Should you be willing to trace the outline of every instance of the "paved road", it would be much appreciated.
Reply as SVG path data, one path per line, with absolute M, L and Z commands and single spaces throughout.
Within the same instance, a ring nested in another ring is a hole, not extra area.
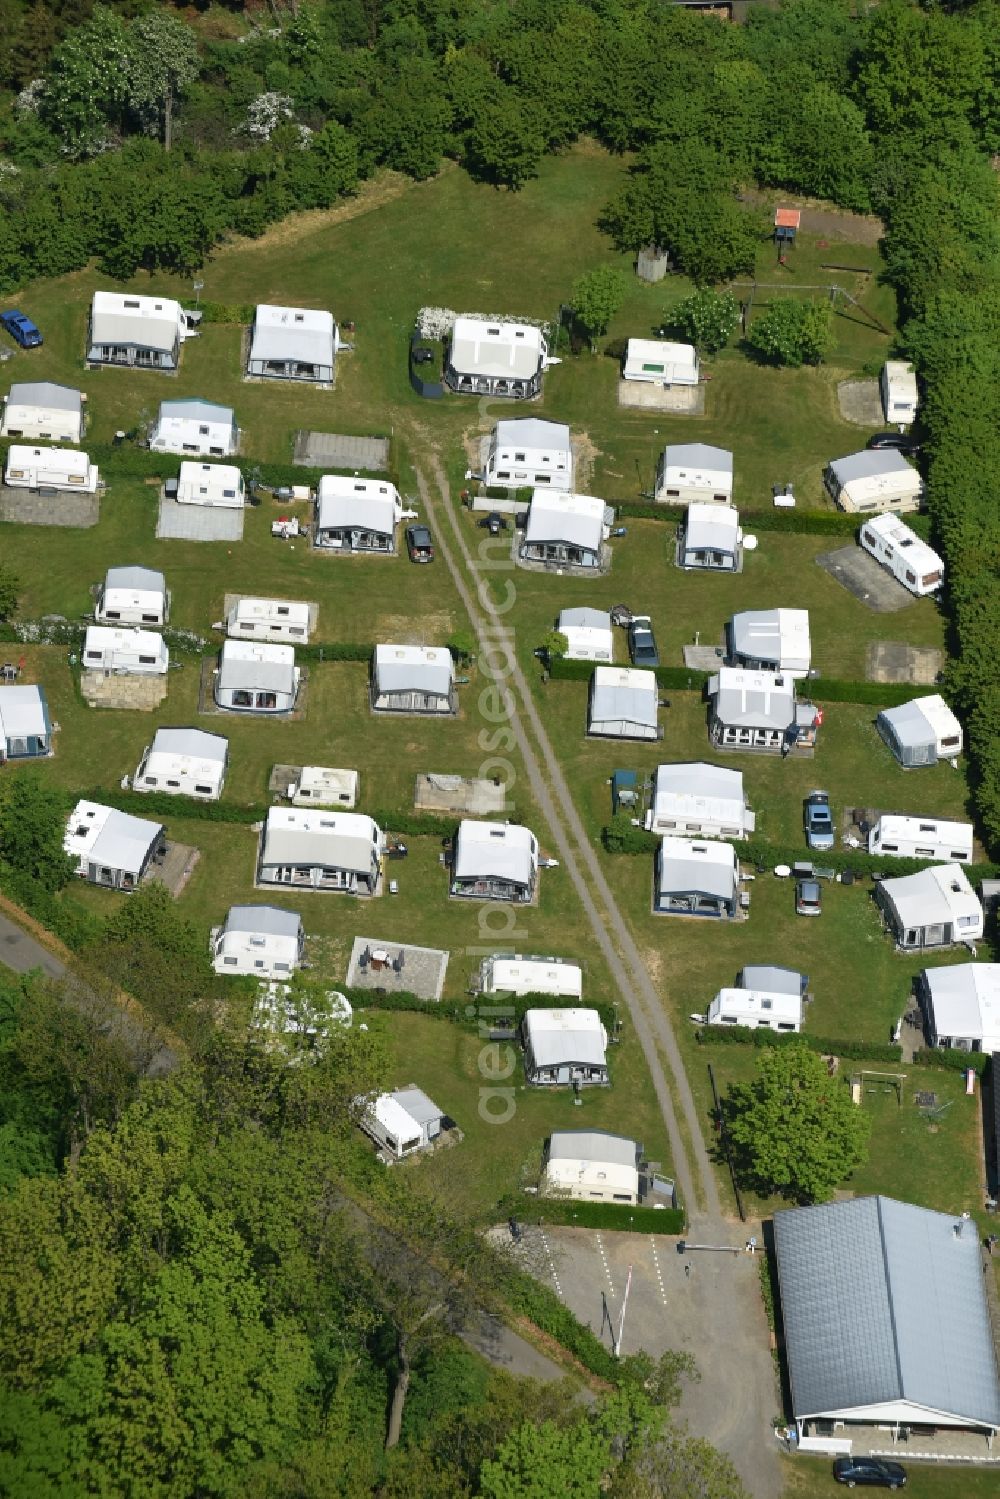
M 7 916 L 0 911 L 0 964 L 21 975 L 37 968 L 51 979 L 63 979 L 71 976 L 63 962 Z M 111 1030 L 118 1031 L 136 1067 L 149 1076 L 162 1076 L 177 1065 L 178 1055 L 169 1045 L 152 1043 L 149 1035 L 138 1019 L 123 1008 L 116 1008 Z
M 672 1165 L 689 1213 L 692 1240 L 726 1244 L 739 1240 L 741 1227 L 725 1217 L 698 1113 L 672 1026 L 596 856 L 523 673 L 514 656 L 512 630 L 506 615 L 513 601 L 513 579 L 503 574 L 499 590 L 508 596 L 498 608 L 489 585 L 499 554 L 492 551 L 486 571 L 477 567 L 455 513 L 445 472 L 433 452 L 428 459 L 437 495 L 423 470 L 417 466 L 418 488 L 443 561 L 452 576 L 480 645 L 480 656 L 497 661 L 498 641 L 510 630 L 508 685 L 515 700 L 509 725 L 517 743 L 532 791 L 548 824 L 556 851 L 566 870 L 643 1047 L 670 1144 Z M 686 1395 L 682 1409 L 696 1432 L 715 1442 L 732 1457 L 749 1489 L 760 1499 L 772 1499 L 784 1485 L 769 1423 L 779 1404 L 759 1290 L 745 1275 L 727 1279 L 694 1263 L 679 1294 L 687 1295 L 693 1275 L 708 1282 L 713 1314 L 691 1332 L 702 1378 Z

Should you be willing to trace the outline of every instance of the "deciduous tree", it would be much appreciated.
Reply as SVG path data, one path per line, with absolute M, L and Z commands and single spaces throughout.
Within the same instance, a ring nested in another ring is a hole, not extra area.
M 818 365 L 829 351 L 833 341 L 833 310 L 829 302 L 807 302 L 796 299 L 784 298 L 773 301 L 763 314 L 753 319 L 747 334 L 747 343 L 766 362 L 797 367 L 805 363 Z
M 600 266 L 584 274 L 574 282 L 571 294 L 571 306 L 577 320 L 586 331 L 591 340 L 606 333 L 611 321 L 620 308 L 626 295 L 627 281 L 623 272 L 616 267 Z

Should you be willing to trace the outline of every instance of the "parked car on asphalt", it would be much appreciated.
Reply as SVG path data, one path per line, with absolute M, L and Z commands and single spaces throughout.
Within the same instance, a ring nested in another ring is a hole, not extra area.
M 646 616 L 634 616 L 628 627 L 628 644 L 631 661 L 635 667 L 655 668 L 660 665 L 658 650 L 653 632 L 650 618 Z
M 831 850 L 835 842 L 833 821 L 830 809 L 828 792 L 820 790 L 814 790 L 807 795 L 804 802 L 804 821 L 806 840 L 809 847 L 818 850 Z
M 431 533 L 427 527 L 422 525 L 406 527 L 405 535 L 407 550 L 411 562 L 418 563 L 430 563 L 434 557 L 434 551 Z
M 870 450 L 890 449 L 899 451 L 904 454 L 914 454 L 920 452 L 920 445 L 909 433 L 896 431 L 884 431 L 872 435 L 868 440 L 866 446 Z
M 880 1487 L 896 1491 L 907 1484 L 907 1474 L 899 1463 L 866 1456 L 836 1458 L 833 1467 L 835 1480 L 849 1487 L 862 1486 Z
M 796 914 L 803 916 L 820 916 L 822 907 L 821 902 L 821 888 L 819 882 L 814 879 L 799 879 L 796 884 Z
M 26 349 L 41 346 L 43 342 L 42 334 L 35 324 L 24 314 L 17 310 L 8 310 L 0 314 L 0 324 L 21 347 Z

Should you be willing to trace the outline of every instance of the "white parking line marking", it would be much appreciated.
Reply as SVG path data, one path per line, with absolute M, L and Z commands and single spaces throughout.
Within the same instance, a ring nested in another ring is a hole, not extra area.
M 654 1239 L 650 1236 L 650 1244 L 652 1252 L 654 1266 L 662 1302 L 665 1307 L 668 1304 L 659 1260 Z
M 548 1239 L 543 1230 L 539 1229 L 540 1237 L 548 1259 L 550 1270 L 557 1294 L 561 1299 L 563 1295 L 554 1259 Z
M 600 1253 L 608 1283 L 610 1290 L 614 1295 L 614 1285 L 602 1239 L 600 1234 L 596 1232 L 595 1237 L 598 1249 Z

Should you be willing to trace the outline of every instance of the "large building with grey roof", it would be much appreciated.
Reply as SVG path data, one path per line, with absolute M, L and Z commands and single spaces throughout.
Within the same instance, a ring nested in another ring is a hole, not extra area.
M 776 1212 L 774 1238 L 792 1407 L 800 1438 L 814 1435 L 817 1423 L 888 1428 L 895 1434 L 900 1427 L 967 1428 L 993 1436 L 1000 1427 L 1000 1382 L 984 1287 L 979 1238 L 975 1222 L 878 1195 Z

